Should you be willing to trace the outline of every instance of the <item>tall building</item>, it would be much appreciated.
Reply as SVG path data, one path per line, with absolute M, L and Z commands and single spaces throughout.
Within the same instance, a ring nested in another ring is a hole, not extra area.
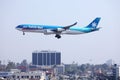
M 52 51 L 46 50 L 42 51 L 34 51 L 32 54 L 32 64 L 35 65 L 47 66 L 54 65 L 60 65 L 61 63 L 61 52 Z
M 119 74 L 119 66 L 116 64 L 115 63 L 112 70 L 113 74 L 113 80 L 120 80 L 119 77 L 120 77 Z

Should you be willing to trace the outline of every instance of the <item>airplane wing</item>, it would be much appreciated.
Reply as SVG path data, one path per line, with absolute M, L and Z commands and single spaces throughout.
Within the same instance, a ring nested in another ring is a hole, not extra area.
M 77 24 L 77 22 L 74 22 L 76 23 L 66 26 L 64 26 L 64 27 L 51 30 L 52 31 L 56 32 L 60 32 L 64 31 Z
M 64 30 L 68 29 L 73 26 L 77 24 L 77 22 L 74 23 L 74 24 L 63 27 L 63 29 L 66 29 Z

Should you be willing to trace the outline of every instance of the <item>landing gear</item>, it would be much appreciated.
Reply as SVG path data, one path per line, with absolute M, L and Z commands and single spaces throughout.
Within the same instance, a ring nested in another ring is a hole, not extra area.
M 58 39 L 60 39 L 62 37 L 58 34 L 57 34 L 54 36 Z
M 25 32 L 23 32 L 23 35 L 25 35 Z

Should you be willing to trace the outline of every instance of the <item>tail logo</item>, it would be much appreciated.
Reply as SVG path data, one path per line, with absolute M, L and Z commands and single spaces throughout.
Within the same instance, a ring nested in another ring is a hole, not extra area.
M 94 21 L 92 24 L 92 28 L 93 26 L 95 28 L 97 25 Z

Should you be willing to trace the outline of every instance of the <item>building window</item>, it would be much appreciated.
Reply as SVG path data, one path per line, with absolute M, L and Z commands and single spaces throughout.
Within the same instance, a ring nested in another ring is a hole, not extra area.
M 35 76 L 36 79 L 40 79 L 40 76 Z
M 29 78 L 29 76 L 25 76 L 28 78 Z
M 37 65 L 39 64 L 37 64 L 38 60 L 37 62 L 38 57 L 37 59 L 37 53 L 33 53 L 32 56 L 32 64 Z
M 20 78 L 18 75 L 17 78 Z
M 33 77 L 34 76 L 31 76 L 31 80 Z
M 43 60 L 42 55 L 43 57 L 42 53 L 38 53 L 38 57 L 37 62 L 38 60 L 38 65 L 43 65 Z
M 14 78 L 15 78 L 15 75 L 11 76 Z
M 21 76 L 21 78 L 24 78 L 24 76 Z

